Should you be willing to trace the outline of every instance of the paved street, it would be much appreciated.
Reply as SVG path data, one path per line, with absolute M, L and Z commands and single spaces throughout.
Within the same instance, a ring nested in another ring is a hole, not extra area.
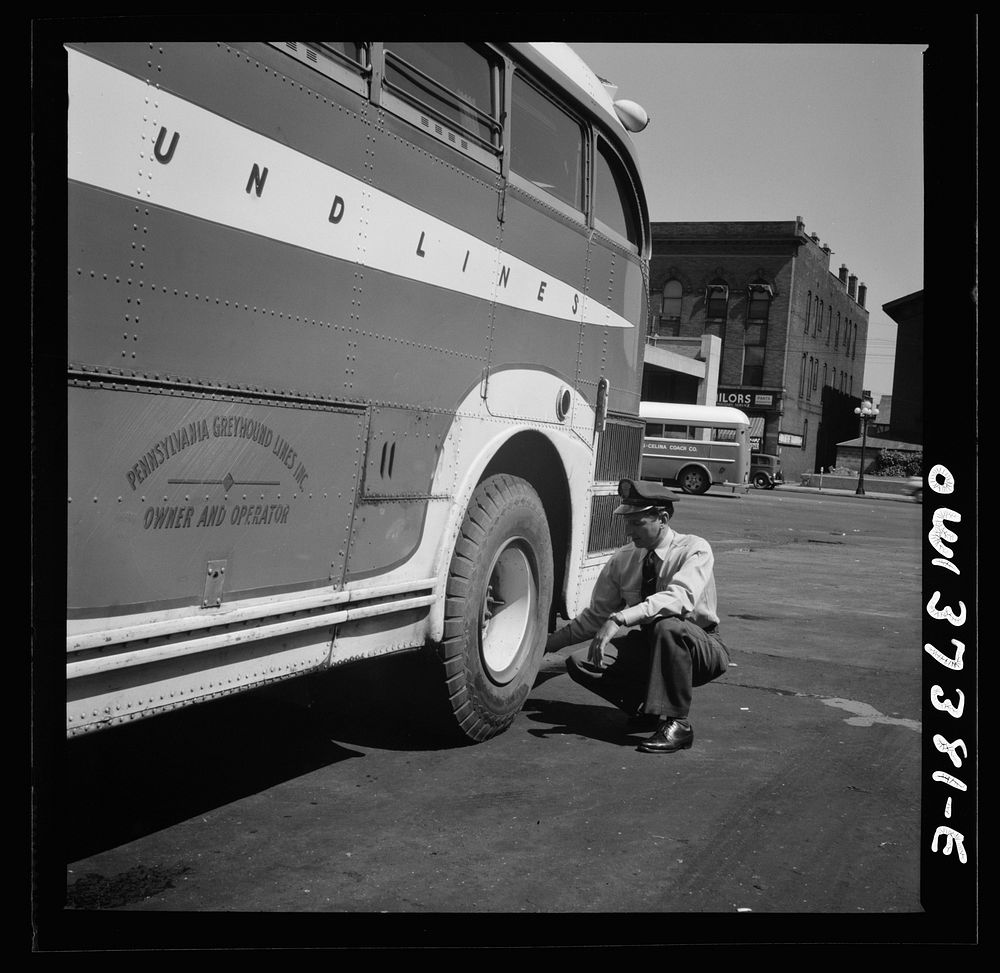
M 449 746 L 413 702 L 427 671 L 419 655 L 379 660 L 271 692 L 251 694 L 72 742 L 65 825 L 70 906 L 127 913 L 543 913 L 568 917 L 584 914 L 856 915 L 919 913 L 920 601 L 920 505 L 788 490 L 742 495 L 711 494 L 680 499 L 673 526 L 708 537 L 716 551 L 722 633 L 733 654 L 728 675 L 694 692 L 694 749 L 674 755 L 639 754 L 620 713 L 568 680 L 561 652 L 546 657 L 534 691 L 509 732 L 479 746 Z M 642 923 L 619 935 L 699 941 L 709 931 L 691 922 L 668 933 Z M 579 940 L 579 925 L 545 933 Z

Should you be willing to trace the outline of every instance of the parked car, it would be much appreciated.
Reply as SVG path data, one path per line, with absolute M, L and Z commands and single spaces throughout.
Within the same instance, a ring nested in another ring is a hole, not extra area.
M 906 493 L 913 498 L 915 502 L 922 503 L 922 497 L 923 481 L 922 477 L 914 476 L 908 478 L 908 483 L 906 489 Z
M 779 483 L 783 483 L 783 476 L 781 470 L 781 459 L 776 455 L 757 453 L 752 453 L 749 480 L 755 489 L 772 489 Z

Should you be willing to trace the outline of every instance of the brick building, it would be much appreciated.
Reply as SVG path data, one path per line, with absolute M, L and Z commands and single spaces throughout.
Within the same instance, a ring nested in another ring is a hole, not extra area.
M 705 384 L 658 363 L 675 342 L 679 349 L 709 335 L 719 339 L 705 346 L 718 349 L 718 366 L 705 368 L 716 379 L 715 402 L 738 407 L 752 418 L 751 439 L 761 452 L 780 454 L 786 479 L 836 464 L 836 444 L 858 433 L 853 409 L 861 399 L 868 325 L 865 285 L 843 264 L 835 274 L 830 265 L 832 251 L 814 234 L 808 235 L 801 218 L 783 222 L 653 222 L 650 270 L 651 308 L 649 343 L 657 352 L 646 354 L 642 398 L 663 401 L 705 401 Z

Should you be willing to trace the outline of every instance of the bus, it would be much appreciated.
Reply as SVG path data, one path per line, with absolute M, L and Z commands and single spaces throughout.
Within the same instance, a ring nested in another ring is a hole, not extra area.
M 552 43 L 224 42 L 68 43 L 68 338 L 66 734 L 73 737 L 302 675 L 397 652 L 425 651 L 438 669 L 441 704 L 466 740 L 485 740 L 509 726 L 530 690 L 557 613 L 571 616 L 585 605 L 603 563 L 624 539 L 612 516 L 619 479 L 637 476 L 643 428 L 638 409 L 648 292 L 649 216 L 631 133 L 641 128 L 637 105 L 619 102 L 568 46 Z
M 642 478 L 677 485 L 687 494 L 704 494 L 715 484 L 748 490 L 750 467 L 749 419 L 742 411 L 730 407 L 644 401 L 640 405 L 640 415 L 645 422 L 641 468 Z

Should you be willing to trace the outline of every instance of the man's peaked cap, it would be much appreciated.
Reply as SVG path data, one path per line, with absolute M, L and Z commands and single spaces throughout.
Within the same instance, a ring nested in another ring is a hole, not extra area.
M 676 499 L 675 494 L 657 481 L 621 479 L 619 483 L 618 494 L 622 502 L 612 513 L 625 516 L 653 510 L 666 509 L 672 517 Z

